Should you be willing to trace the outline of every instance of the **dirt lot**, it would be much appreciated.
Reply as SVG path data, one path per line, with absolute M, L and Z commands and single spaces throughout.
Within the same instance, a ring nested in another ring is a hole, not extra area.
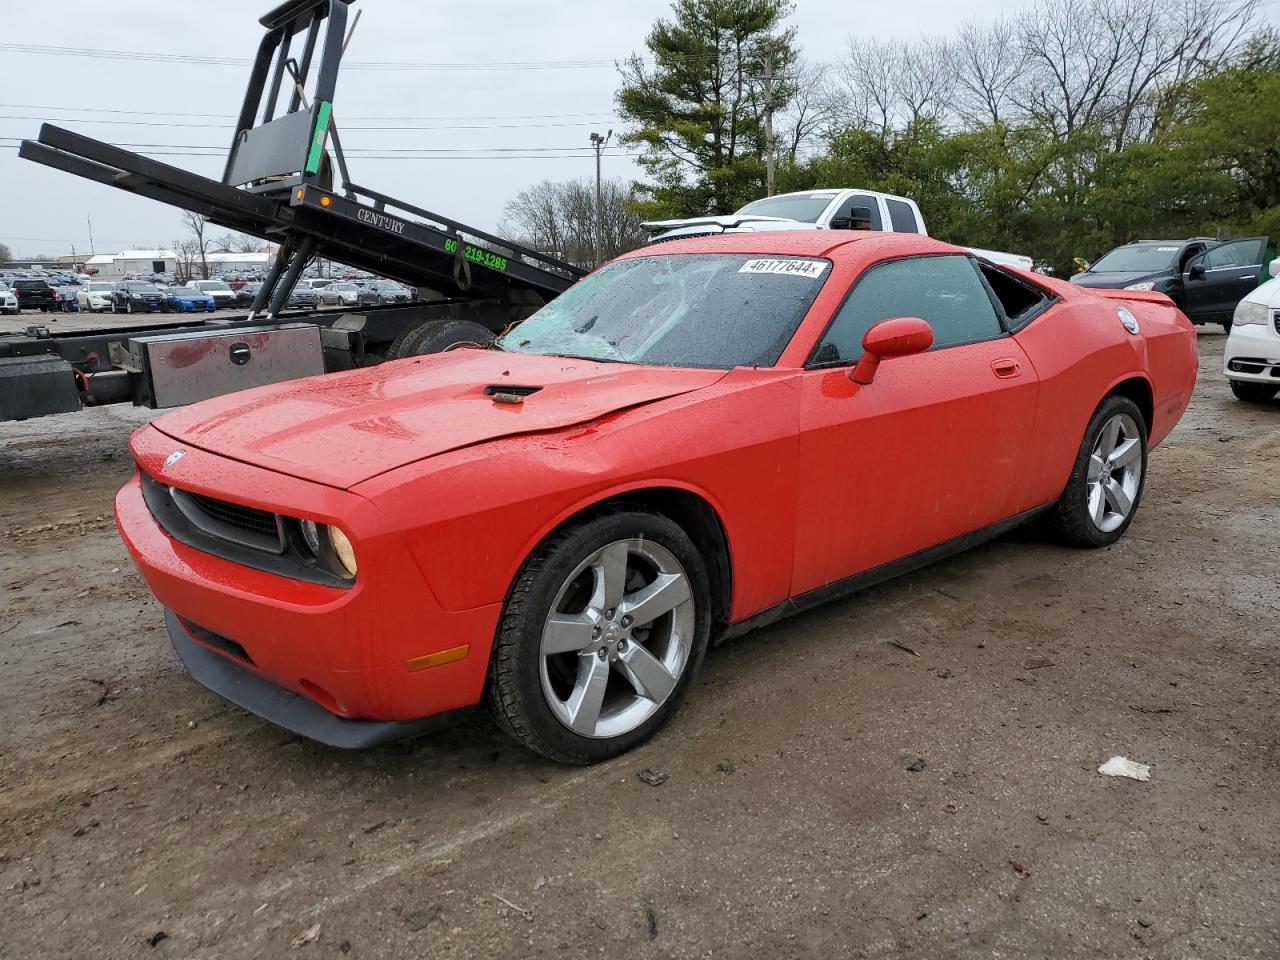
M 959 558 L 717 648 L 685 708 L 656 742 L 596 769 L 562 769 L 532 758 L 478 719 L 439 736 L 351 755 L 285 734 L 226 704 L 184 676 L 167 646 L 158 609 L 131 568 L 110 521 L 110 497 L 130 471 L 124 440 L 144 412 L 110 409 L 0 428 L 0 957 L 812 957 L 1280 957 L 1280 731 L 1275 723 L 1280 661 L 1280 403 L 1254 409 L 1233 401 L 1220 374 L 1223 336 L 1203 333 L 1200 391 L 1183 425 L 1153 456 L 1144 504 L 1127 538 L 1103 553 L 1058 548 L 1022 531 Z M 1099 777 L 1096 766 L 1115 753 L 1153 764 L 1150 783 Z M 642 767 L 670 775 L 660 787 L 636 779 Z

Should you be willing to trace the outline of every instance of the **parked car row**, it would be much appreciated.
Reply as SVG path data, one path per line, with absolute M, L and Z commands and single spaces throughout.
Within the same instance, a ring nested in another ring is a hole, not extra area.
M 17 270 L 0 272 L 0 314 L 17 314 L 23 310 L 111 312 L 211 312 L 217 309 L 249 309 L 262 285 L 263 276 L 191 280 L 182 285 L 166 274 L 133 273 L 118 281 L 56 271 Z M 358 308 L 390 303 L 408 303 L 416 299 L 416 291 L 386 279 L 349 276 L 342 278 L 304 278 L 297 283 L 286 305 L 291 309 L 314 309 L 324 306 Z

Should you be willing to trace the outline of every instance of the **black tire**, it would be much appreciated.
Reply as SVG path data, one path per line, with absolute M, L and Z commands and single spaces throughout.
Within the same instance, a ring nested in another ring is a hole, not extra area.
M 1104 399 L 1090 419 L 1065 489 L 1045 517 L 1047 528 L 1061 540 L 1076 546 L 1095 548 L 1108 546 L 1116 542 L 1129 527 L 1140 505 L 1147 472 L 1149 426 L 1139 407 L 1130 398 L 1112 393 Z M 1137 424 L 1141 450 L 1141 472 L 1132 505 L 1122 523 L 1114 530 L 1104 531 L 1095 524 L 1088 509 L 1088 471 L 1089 461 L 1105 424 L 1118 414 L 1128 414 Z
M 510 590 L 491 653 L 485 697 L 497 726 L 529 749 L 559 763 L 594 764 L 628 751 L 651 737 L 677 708 L 689 688 L 705 654 L 711 625 L 710 587 L 702 557 L 687 534 L 673 521 L 660 515 L 636 511 L 608 511 L 552 535 L 528 556 Z M 635 538 L 655 542 L 671 553 L 685 570 L 694 607 L 694 627 L 685 667 L 677 683 L 660 707 L 645 721 L 622 735 L 599 739 L 579 735 L 558 721 L 543 692 L 541 674 L 541 648 L 543 627 L 562 584 L 584 560 L 608 544 Z
M 441 352 L 462 344 L 486 345 L 493 340 L 494 335 L 489 329 L 473 321 L 442 319 L 422 324 L 398 336 L 389 347 L 386 355 L 388 360 Z
M 1226 320 L 1221 323 L 1224 333 L 1230 334 L 1233 324 L 1233 320 Z
M 1232 379 L 1229 383 L 1232 391 L 1236 398 L 1243 402 L 1252 403 L 1266 403 L 1272 400 L 1280 391 L 1280 387 L 1258 382 L 1236 380 Z

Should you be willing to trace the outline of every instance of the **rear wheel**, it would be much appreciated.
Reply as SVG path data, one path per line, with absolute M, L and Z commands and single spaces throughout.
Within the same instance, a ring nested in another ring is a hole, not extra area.
M 1147 427 L 1141 411 L 1130 398 L 1114 394 L 1104 399 L 1091 418 L 1066 487 L 1048 515 L 1049 523 L 1067 542 L 1086 547 L 1103 547 L 1118 541 L 1132 521 L 1142 496 L 1147 464 Z
M 1244 402 L 1253 403 L 1266 403 L 1273 399 L 1280 390 L 1280 386 L 1273 386 L 1268 384 L 1249 381 L 1229 380 L 1230 387 L 1236 398 Z
M 702 558 L 683 529 L 663 516 L 640 512 L 605 513 L 549 538 L 526 560 L 510 592 L 491 654 L 487 697 L 497 724 L 530 749 L 558 762 L 583 764 L 605 760 L 644 742 L 660 728 L 684 696 L 705 651 L 710 628 L 710 593 Z

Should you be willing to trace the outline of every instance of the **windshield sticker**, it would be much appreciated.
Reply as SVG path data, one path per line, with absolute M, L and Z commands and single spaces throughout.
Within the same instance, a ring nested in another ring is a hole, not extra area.
M 1157 247 L 1157 252 L 1177 252 L 1178 247 L 1166 246 Z
M 771 274 L 778 274 L 798 276 L 813 279 L 821 278 L 828 266 L 827 261 L 815 260 L 785 259 L 754 259 L 745 262 L 739 269 L 738 273 Z

